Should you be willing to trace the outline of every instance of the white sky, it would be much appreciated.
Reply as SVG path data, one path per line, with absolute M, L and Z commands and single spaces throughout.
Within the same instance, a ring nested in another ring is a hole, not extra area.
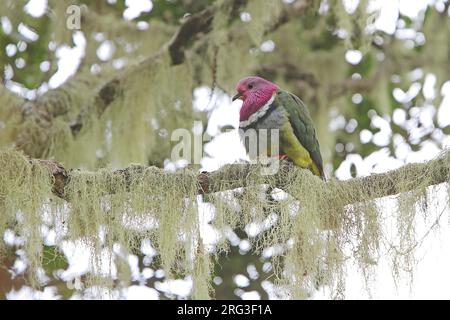
M 450 247 L 449 210 L 448 204 L 436 204 L 432 214 L 438 214 L 444 210 L 441 220 L 439 233 L 429 235 L 418 250 L 419 263 L 415 275 L 415 281 L 412 290 L 403 283 L 396 289 L 393 284 L 388 260 L 382 260 L 378 269 L 378 280 L 372 293 L 374 298 L 385 298 L 389 299 L 408 298 L 428 299 L 435 298 L 450 298 L 450 271 Z M 441 150 L 434 143 L 424 143 L 421 152 L 412 152 L 399 138 L 397 159 L 387 154 L 386 150 L 382 148 L 365 159 L 356 154 L 349 156 L 336 171 L 336 176 L 340 179 L 350 179 L 350 166 L 355 163 L 359 175 L 366 175 L 376 172 L 384 172 L 398 167 L 406 163 L 428 160 L 438 155 Z M 433 0 L 377 0 L 372 2 L 373 8 L 381 8 L 380 15 L 375 24 L 375 27 L 388 33 L 394 33 L 399 12 L 414 18 Z M 244 149 L 240 144 L 238 136 L 236 132 L 222 135 L 206 146 L 206 151 L 214 157 L 203 159 L 202 166 L 207 170 L 214 170 L 226 163 L 230 163 L 246 157 Z M 48 88 L 57 88 L 75 73 L 84 54 L 86 44 L 85 35 L 81 31 L 74 34 L 75 47 L 71 48 L 67 46 L 57 47 L 58 69 L 48 83 Z M 208 129 L 209 134 L 214 134 L 219 126 L 230 124 L 237 125 L 240 101 L 232 103 L 228 95 L 216 95 Z M 90 268 L 88 256 L 82 246 L 66 242 L 63 247 L 70 261 L 70 267 L 62 277 L 69 278 L 81 274 Z M 349 263 L 346 297 L 352 299 L 366 298 L 367 294 L 357 270 Z M 429 95 L 439 94 L 439 88 L 433 87 L 433 75 L 427 75 L 424 88 L 411 87 L 407 93 L 397 89 L 394 94 L 397 100 L 410 99 L 422 90 Z M 443 126 L 450 124 L 450 80 L 441 88 L 444 98 L 441 105 L 437 107 L 438 123 Z M 137 17 L 140 13 L 150 11 L 153 5 L 151 0 L 127 0 L 124 18 L 129 20 Z M 182 295 L 188 293 L 193 283 L 189 277 L 184 280 L 178 280 L 162 282 L 157 286 L 160 290 Z M 156 299 L 160 296 L 156 290 L 143 286 L 133 285 L 120 294 L 130 299 Z M 37 293 L 25 287 L 20 290 L 9 293 L 8 298 L 17 299 L 34 297 L 48 299 L 56 296 L 52 288 L 46 288 L 43 292 Z M 368 135 L 366 139 L 373 139 L 381 144 L 392 134 L 388 122 L 380 116 L 372 119 L 373 124 L 381 129 L 377 137 Z M 202 87 L 195 91 L 194 108 L 205 109 L 209 104 L 210 88 Z M 45 13 L 47 0 L 30 0 L 24 9 L 35 18 Z M 145 280 L 154 275 L 154 270 L 137 270 L 134 258 L 130 256 L 129 261 L 132 266 L 135 279 Z M 214 232 L 208 229 L 207 220 L 203 219 L 202 233 L 206 242 L 213 243 L 215 238 Z M 362 59 L 359 51 L 347 52 L 345 59 L 350 63 L 357 63 Z M 17 84 L 11 83 L 8 88 L 29 97 L 34 97 L 36 92 L 26 92 Z M 98 51 L 99 58 L 107 59 L 112 46 L 106 42 L 102 49 Z M 393 207 L 395 202 L 392 198 L 380 200 L 380 205 L 385 206 L 388 213 Z M 436 108 L 423 108 L 421 118 L 426 119 L 432 117 Z M 260 49 L 271 52 L 277 45 L 271 41 L 266 41 Z M 418 223 L 418 237 L 425 232 L 427 223 Z M 241 298 L 259 298 L 255 292 L 245 293 Z M 243 275 L 234 280 L 244 285 L 248 279 Z M 357 0 L 349 0 L 345 3 L 351 8 L 357 4 Z M 393 119 L 401 122 L 404 117 L 400 111 Z M 10 243 L 16 241 L 10 233 L 4 237 Z M 314 298 L 327 298 L 324 292 L 318 292 Z M 36 36 L 22 28 L 21 33 L 30 37 Z M 444 147 L 450 147 L 450 138 L 443 142 Z M 443 199 L 445 191 L 441 190 L 438 199 Z M 201 214 L 209 215 L 207 207 Z M 50 236 L 47 242 L 51 243 L 55 240 Z M 112 297 L 119 297 L 119 293 L 115 292 Z M 19 263 L 16 268 L 24 267 Z M 46 91 L 46 86 L 40 91 Z

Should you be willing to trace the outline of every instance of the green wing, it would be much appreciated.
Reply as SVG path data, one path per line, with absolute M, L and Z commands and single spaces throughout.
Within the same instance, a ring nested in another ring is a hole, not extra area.
M 280 105 L 284 107 L 288 114 L 289 122 L 293 129 L 295 135 L 302 145 L 309 153 L 311 158 L 319 170 L 321 177 L 324 177 L 322 157 L 320 151 L 320 147 L 316 136 L 316 132 L 308 110 L 306 106 L 298 97 L 291 93 L 280 90 L 277 94 L 276 100 Z

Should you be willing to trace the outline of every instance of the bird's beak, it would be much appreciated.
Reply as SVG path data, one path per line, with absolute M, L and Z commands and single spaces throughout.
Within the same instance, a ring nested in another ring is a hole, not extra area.
M 242 101 L 243 95 L 242 93 L 237 93 L 234 97 L 233 95 L 232 101 L 234 101 L 238 99 L 241 99 Z

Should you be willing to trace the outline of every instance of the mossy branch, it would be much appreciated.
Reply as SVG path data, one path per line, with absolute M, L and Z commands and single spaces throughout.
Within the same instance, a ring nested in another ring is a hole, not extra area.
M 306 291 L 316 287 L 316 272 L 318 264 L 324 257 L 328 267 L 325 271 L 326 278 L 333 286 L 344 277 L 343 266 L 349 256 L 344 250 L 348 244 L 355 243 L 349 252 L 357 261 L 364 272 L 369 272 L 378 259 L 380 246 L 386 239 L 381 228 L 383 214 L 372 199 L 398 194 L 396 222 L 399 232 L 399 242 L 393 251 L 395 262 L 394 273 L 400 264 L 410 267 L 412 250 L 417 244 L 414 232 L 415 214 L 427 204 L 428 186 L 443 184 L 450 182 L 450 149 L 440 156 L 425 163 L 409 164 L 390 172 L 342 181 L 333 179 L 325 182 L 303 169 L 283 161 L 275 175 L 264 175 L 263 166 L 251 164 L 232 164 L 210 173 L 199 173 L 188 169 L 171 172 L 155 167 L 135 165 L 119 170 L 101 169 L 97 171 L 67 170 L 56 161 L 31 159 L 16 151 L 0 151 L 0 158 L 0 229 L 16 224 L 15 232 L 26 235 L 25 250 L 30 262 L 30 277 L 42 266 L 42 243 L 41 226 L 43 212 L 53 212 L 56 219 L 69 230 L 68 239 L 88 238 L 98 268 L 103 245 L 118 243 L 127 253 L 138 249 L 143 238 L 150 239 L 160 254 L 164 271 L 168 274 L 178 273 L 191 274 L 194 282 L 193 297 L 208 297 L 212 273 L 212 257 L 204 251 L 199 238 L 198 194 L 216 193 L 205 199 L 215 207 L 214 227 L 218 230 L 243 228 L 253 221 L 267 221 L 267 213 L 276 210 L 277 222 L 260 237 L 260 249 L 293 241 L 294 246 L 279 256 L 272 256 L 279 285 L 287 285 L 294 298 L 305 297 Z M 113 281 L 90 274 L 88 284 L 99 283 L 110 288 Z M 296 277 L 306 278 L 300 282 L 293 282 L 292 277 L 282 278 L 280 263 Z M 68 201 L 71 205 L 48 198 L 51 193 Z M 25 224 L 17 224 L 17 211 L 23 215 Z M 101 239 L 98 230 L 105 227 L 106 240 Z M 261 194 L 281 196 L 274 202 Z M 194 261 L 185 252 L 197 252 Z M 448 196 L 437 199 L 447 206 Z M 178 234 L 185 234 L 187 239 L 180 241 Z M 226 249 L 226 244 L 221 242 L 218 250 Z M 233 190 L 233 194 L 219 192 Z M 64 215 L 68 208 L 71 214 Z M 128 276 L 125 270 L 121 276 Z
M 193 38 L 201 32 L 206 34 L 210 29 L 211 23 L 213 19 L 214 12 L 213 7 L 208 7 L 199 13 L 187 18 L 184 24 L 181 26 L 172 39 L 168 47 L 171 59 L 173 65 L 177 65 L 183 63 L 185 58 L 184 51 Z
M 360 190 L 351 197 L 351 203 L 357 203 L 410 191 L 427 186 L 450 182 L 450 151 L 447 151 L 440 156 L 428 162 L 408 164 L 398 169 L 383 173 L 341 181 L 334 179 L 323 183 L 325 188 L 332 194 L 337 193 L 341 190 Z M 198 194 L 205 194 L 254 186 L 259 180 L 254 177 L 260 174 L 260 166 L 252 164 L 231 164 L 223 167 L 219 170 L 214 172 L 203 172 L 197 175 Z M 147 170 L 157 170 L 175 184 L 183 172 L 172 173 L 155 167 L 134 166 L 114 171 L 111 177 L 109 192 L 114 193 L 114 185 L 121 185 L 130 186 L 130 176 L 139 173 L 143 173 Z M 53 193 L 59 197 L 69 200 L 65 192 L 65 188 L 71 178 L 71 172 L 55 161 L 49 160 L 33 160 L 49 169 L 53 178 Z M 282 161 L 279 170 L 273 177 L 276 187 L 289 192 L 288 186 L 293 182 L 288 179 L 287 172 L 294 170 L 304 170 L 294 166 L 289 162 Z
M 302 0 L 300 1 L 296 1 L 292 4 L 283 10 L 278 20 L 274 23 L 272 27 L 266 30 L 265 34 L 272 33 L 285 24 L 299 17 L 305 13 L 309 9 L 314 7 L 318 3 L 313 0 Z

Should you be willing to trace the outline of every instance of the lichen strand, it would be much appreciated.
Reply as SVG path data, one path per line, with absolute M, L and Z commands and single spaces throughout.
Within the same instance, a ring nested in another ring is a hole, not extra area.
M 193 269 L 191 245 L 195 241 L 198 231 L 198 223 L 196 205 L 196 193 L 197 187 L 195 177 L 192 173 L 185 172 L 175 176 L 168 175 L 155 168 L 143 169 L 137 166 L 133 172 L 122 175 L 104 169 L 95 173 L 75 172 L 66 190 L 71 200 L 71 212 L 69 222 L 69 237 L 74 240 L 82 237 L 88 239 L 87 243 L 97 255 L 100 249 L 105 247 L 112 248 L 113 244 L 118 244 L 124 252 L 138 252 L 142 239 L 150 239 L 158 251 L 161 264 L 168 278 L 183 273 L 190 274 Z M 100 261 L 93 260 L 94 264 L 100 267 Z M 101 229 L 104 237 L 98 237 Z
M 0 146 L 12 146 L 18 125 L 19 125 L 21 120 L 21 116 L 20 112 L 17 112 L 17 105 L 23 103 L 23 100 L 18 97 L 7 90 L 4 86 L 0 86 L 0 105 L 2 106 L 0 109 Z
M 282 7 L 281 3 L 279 1 L 264 0 L 260 1 L 249 1 L 246 9 L 249 16 L 247 19 L 248 23 L 247 29 L 251 39 L 254 45 L 258 46 L 261 44 L 264 34 L 264 32 L 274 25 L 278 20 Z
M 35 163 L 28 160 L 21 154 L 15 152 L 8 151 L 0 153 L 0 233 L 2 237 L 6 229 L 12 230 L 16 235 L 20 235 L 24 241 L 23 248 L 25 252 L 29 270 L 28 274 L 31 284 L 38 285 L 39 283 L 37 276 L 38 272 L 38 268 L 42 266 L 42 238 L 41 234 L 42 216 L 44 210 L 51 210 L 49 199 L 51 195 L 51 177 L 48 170 Z M 3 241 L 1 241 L 0 254 L 5 247 Z

